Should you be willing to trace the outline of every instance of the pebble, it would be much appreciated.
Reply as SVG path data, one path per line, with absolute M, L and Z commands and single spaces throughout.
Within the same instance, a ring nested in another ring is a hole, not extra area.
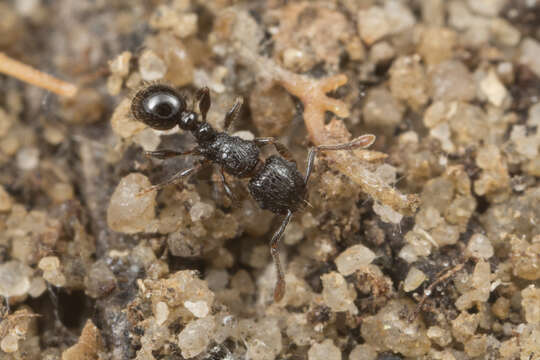
M 508 92 L 504 86 L 499 79 L 494 70 L 490 70 L 486 76 L 479 82 L 479 88 L 482 94 L 487 98 L 489 102 L 495 106 L 500 107 L 508 96 Z
M 414 290 L 418 288 L 427 278 L 425 274 L 420 270 L 415 267 L 411 267 L 404 281 L 403 288 L 404 292 L 409 292 Z
M 156 189 L 141 195 L 138 194 L 143 190 L 149 188 L 151 184 L 147 177 L 138 173 L 133 173 L 122 178 L 111 197 L 107 213 L 107 221 L 110 228 L 115 231 L 130 234 L 143 231 L 155 220 L 155 205 Z
M 43 279 L 55 286 L 59 287 L 63 287 L 66 283 L 66 279 L 61 271 L 60 266 L 60 261 L 58 257 L 54 256 L 49 256 L 43 258 L 39 261 L 38 266 L 43 272 Z
M 411 323 L 405 314 L 414 311 L 415 305 L 410 300 L 402 299 L 389 301 L 387 305 L 380 309 L 376 315 L 372 316 L 368 316 L 364 318 L 361 326 L 361 334 L 367 344 L 375 347 L 381 351 L 391 351 L 399 353 L 407 357 L 415 358 L 420 357 L 429 351 L 431 344 L 426 334 L 425 326 L 420 317 L 416 317 Z
M 20 297 L 25 295 L 30 290 L 30 276 L 32 273 L 32 269 L 18 260 L 12 260 L 0 264 L 0 295 L 5 298 Z
M 434 100 L 452 101 L 457 100 L 466 101 L 470 101 L 474 99 L 476 95 L 476 86 L 473 77 L 465 65 L 461 62 L 457 60 L 449 60 L 436 65 L 430 73 L 430 84 L 432 96 Z
M 211 316 L 195 320 L 187 324 L 185 328 L 180 333 L 178 336 L 178 345 L 180 348 L 182 356 L 187 359 L 197 356 L 205 350 L 210 343 L 215 326 L 215 322 L 214 317 Z
M 143 80 L 146 81 L 152 81 L 159 80 L 163 78 L 167 72 L 167 65 L 154 51 L 150 50 L 145 50 L 139 58 L 139 71 Z
M 428 100 L 427 89 L 426 74 L 418 56 L 401 56 L 394 61 L 389 71 L 390 75 L 390 91 L 395 98 L 406 101 L 411 108 L 416 111 L 420 110 L 421 107 L 426 104 Z
M 428 328 L 427 332 L 427 336 L 438 345 L 442 347 L 446 346 L 452 342 L 452 337 L 451 333 L 448 329 L 442 328 L 438 326 L 432 326 Z
M 490 241 L 485 235 L 479 234 L 473 234 L 471 237 L 467 246 L 465 254 L 472 257 L 479 258 L 486 260 L 490 258 L 494 255 L 494 250 L 493 246 Z
M 26 147 L 19 150 L 16 157 L 16 162 L 19 169 L 27 171 L 34 170 L 38 166 L 39 162 L 39 158 L 40 154 L 38 149 L 33 147 Z
M 529 286 L 522 290 L 521 293 L 522 300 L 521 301 L 521 305 L 524 313 L 525 319 L 529 324 L 540 324 L 540 290 L 533 285 L 529 285 Z
M 367 344 L 359 344 L 353 349 L 349 355 L 349 360 L 377 360 L 377 352 L 374 347 Z
M 360 244 L 349 247 L 334 259 L 338 270 L 342 275 L 347 276 L 352 274 L 364 266 L 369 264 L 376 258 L 375 254 L 368 248 Z
M 316 343 L 312 345 L 308 351 L 308 360 L 342 360 L 342 355 L 340 349 L 336 347 L 331 339 L 327 339 L 320 343 Z
M 11 197 L 6 191 L 2 185 L 0 185 L 0 212 L 9 212 L 11 209 L 13 205 L 13 201 Z
M 457 33 L 451 29 L 443 27 L 428 27 L 421 32 L 420 39 L 417 49 L 419 55 L 423 58 L 427 65 L 435 65 L 451 59 L 454 53 L 454 49 L 457 44 Z
M 354 315 L 358 313 L 358 310 L 354 302 L 356 298 L 356 293 L 353 287 L 349 287 L 344 277 L 340 274 L 336 272 L 331 272 L 321 276 L 323 288 L 322 294 L 326 305 L 328 305 L 333 311 L 338 312 L 347 311 Z
M 360 10 L 358 14 L 358 30 L 362 39 L 366 44 L 370 45 L 389 34 L 397 34 L 401 33 L 414 25 L 415 19 L 409 8 L 397 1 L 386 1 L 384 7 L 373 6 L 365 10 Z
M 194 301 L 196 302 L 189 301 L 185 301 L 184 303 L 184 307 L 189 310 L 192 314 L 199 318 L 203 318 L 205 317 L 209 314 L 210 310 L 209 306 L 206 302 L 201 300 L 202 301 Z
M 470 9 L 480 15 L 489 16 L 494 16 L 498 15 L 502 8 L 506 5 L 508 0 L 467 0 L 468 5 Z
M 383 87 L 377 87 L 379 88 L 374 88 L 368 92 L 363 110 L 363 118 L 367 126 L 371 128 L 381 129 L 389 133 L 393 133 L 394 129 L 402 120 L 403 114 L 405 109 L 392 95 L 389 90 Z
M 169 310 L 168 305 L 164 302 L 161 301 L 156 304 L 154 312 L 154 315 L 156 319 L 157 324 L 160 325 L 164 324 L 167 320 L 169 316 Z
M 521 42 L 520 51 L 520 56 L 519 60 L 521 64 L 528 66 L 536 75 L 538 77 L 540 77 L 540 42 L 537 41 L 531 38 L 526 38 Z

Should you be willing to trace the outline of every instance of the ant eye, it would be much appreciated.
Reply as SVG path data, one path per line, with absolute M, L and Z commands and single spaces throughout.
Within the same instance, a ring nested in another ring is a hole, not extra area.
M 179 95 L 175 89 L 165 85 L 157 84 L 159 85 L 152 85 L 138 92 L 132 101 L 131 110 L 135 118 L 153 128 L 159 130 L 167 130 L 173 128 L 178 122 L 178 115 L 184 111 L 186 107 L 185 100 Z

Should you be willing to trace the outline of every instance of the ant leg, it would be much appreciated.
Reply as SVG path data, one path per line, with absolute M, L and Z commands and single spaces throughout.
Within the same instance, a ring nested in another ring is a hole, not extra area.
M 223 184 L 223 186 L 227 195 L 231 200 L 231 201 L 235 201 L 236 199 L 231 189 L 226 180 L 223 167 L 221 167 L 220 172 L 221 179 Z
M 308 155 L 308 159 L 306 173 L 304 180 L 307 186 L 308 181 L 313 169 L 315 158 L 318 152 L 322 150 L 352 150 L 362 148 L 366 148 L 372 145 L 376 138 L 373 134 L 367 134 L 359 137 L 347 143 L 338 144 L 334 145 L 321 145 L 311 148 Z
M 145 151 L 144 154 L 147 157 L 154 157 L 160 159 L 166 159 L 178 156 L 180 156 L 192 154 L 197 152 L 197 148 L 196 148 L 183 152 L 181 152 L 172 150 L 162 149 L 164 150 L 150 151 Z
M 224 130 L 227 131 L 233 122 L 233 121 L 237 119 L 240 113 L 242 105 L 243 105 L 243 98 L 241 97 L 237 97 L 234 104 L 231 108 L 226 114 L 225 117 Z
M 274 301 L 279 302 L 283 298 L 285 291 L 285 281 L 284 274 L 279 257 L 279 247 L 280 241 L 286 228 L 290 221 L 292 216 L 292 212 L 288 211 L 279 228 L 274 234 L 272 238 L 270 243 L 271 249 L 271 254 L 273 258 L 274 263 L 276 267 L 277 276 L 277 280 L 274 292 Z
M 208 87 L 204 87 L 200 89 L 196 93 L 195 97 L 195 101 L 198 102 L 199 108 L 199 110 L 202 116 L 203 122 L 206 122 L 206 117 L 209 109 L 211 105 L 211 101 L 209 89 Z
M 176 182 L 180 179 L 191 175 L 196 172 L 200 171 L 203 167 L 209 163 L 207 160 L 203 162 L 199 163 L 191 168 L 185 169 L 177 173 L 170 178 L 161 183 L 152 186 L 146 189 L 141 190 L 136 196 L 141 196 L 151 191 L 155 190 L 159 190 L 171 184 Z
M 293 157 L 288 148 L 276 139 L 277 138 L 271 137 L 265 137 L 263 138 L 255 138 L 254 141 L 257 146 L 273 145 L 278 153 L 286 160 L 292 162 L 296 163 L 296 162 Z

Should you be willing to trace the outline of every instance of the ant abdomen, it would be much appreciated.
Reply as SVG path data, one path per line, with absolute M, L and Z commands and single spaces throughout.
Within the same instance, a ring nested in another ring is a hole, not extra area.
M 169 86 L 162 84 L 153 84 L 137 92 L 132 101 L 131 108 L 131 112 L 136 119 L 157 130 L 168 130 L 179 124 L 180 119 L 183 113 L 186 109 L 186 100 L 179 94 L 177 90 Z

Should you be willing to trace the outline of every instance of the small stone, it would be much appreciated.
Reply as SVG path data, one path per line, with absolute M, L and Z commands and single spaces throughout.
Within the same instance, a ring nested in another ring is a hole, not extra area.
M 174 34 L 183 39 L 193 35 L 197 33 L 198 27 L 198 15 L 194 13 L 184 13 L 178 16 L 178 22 L 174 25 L 172 29 Z
M 12 125 L 15 121 L 13 117 L 14 116 L 9 115 L 4 109 L 0 108 L 0 138 L 4 137 L 8 132 Z
M 403 218 L 402 214 L 396 211 L 391 207 L 385 204 L 382 204 L 378 202 L 374 202 L 373 206 L 373 210 L 380 218 L 382 222 L 393 224 L 399 224 Z
M 294 245 L 300 242 L 304 237 L 304 230 L 301 224 L 298 223 L 293 221 L 287 227 L 284 234 L 283 238 L 283 242 L 287 245 Z
M 40 296 L 47 290 L 47 286 L 46 283 L 42 277 L 34 277 L 31 281 L 30 285 L 30 289 L 28 290 L 28 294 L 34 298 L 36 298 Z
M 499 14 L 499 13 L 507 3 L 508 0 L 467 0 L 469 8 L 478 14 L 486 16 L 495 16 Z
M 384 130 L 389 133 L 393 133 L 394 129 L 401 121 L 405 109 L 392 95 L 386 88 L 382 87 L 372 89 L 368 93 L 363 110 L 363 117 L 367 126 L 371 128 Z
M 540 77 L 540 42 L 537 41 L 531 38 L 525 38 L 521 43 L 520 49 L 521 55 L 519 59 L 520 63 L 529 67 L 536 75 L 536 76 Z
M 434 100 L 453 101 L 453 100 L 470 101 L 474 99 L 476 95 L 476 86 L 473 77 L 467 68 L 462 62 L 455 60 L 449 60 L 436 65 L 433 69 L 430 74 L 431 83 L 430 84 L 432 95 Z
M 189 301 L 185 301 L 184 303 L 184 307 L 189 310 L 192 314 L 199 318 L 203 318 L 207 316 L 209 314 L 210 310 L 210 309 L 208 305 L 205 301 L 194 301 L 196 302 Z
M 426 279 L 426 275 L 421 271 L 415 267 L 411 267 L 408 273 L 406 279 L 405 277 L 403 288 L 405 292 L 409 292 L 414 290 L 418 288 Z
M 215 327 L 215 322 L 214 317 L 210 316 L 190 322 L 181 332 L 178 336 L 178 345 L 184 358 L 191 358 L 203 352 L 209 344 Z
M 495 106 L 500 107 L 508 95 L 508 93 L 506 89 L 497 76 L 495 72 L 491 70 L 486 77 L 485 77 L 480 81 L 479 86 L 481 92 L 487 98 L 489 102 Z
M 531 285 L 521 291 L 522 300 L 521 301 L 521 305 L 524 313 L 525 319 L 529 324 L 540 324 L 540 290 L 533 285 Z
M 4 337 L 0 343 L 0 348 L 6 353 L 11 353 L 16 352 L 19 348 L 18 344 L 19 338 L 15 333 L 9 333 Z
M 474 358 L 480 356 L 486 352 L 487 348 L 487 339 L 486 335 L 475 335 L 464 344 L 465 351 L 467 355 Z
M 113 132 L 117 135 L 123 138 L 127 138 L 131 137 L 145 129 L 147 126 L 142 122 L 136 120 L 131 114 L 131 103 L 130 99 L 124 99 L 116 108 L 111 118 L 111 124 Z
M 40 260 L 38 266 L 43 272 L 43 279 L 55 286 L 59 287 L 63 287 L 66 283 L 66 279 L 60 268 L 60 260 L 55 256 L 48 256 L 50 257 L 45 257 Z
M 0 212 L 7 212 L 11 210 L 13 203 L 13 201 L 11 197 L 6 191 L 2 185 L 0 185 Z
M 385 41 L 381 41 L 376 43 L 371 47 L 369 55 L 369 59 L 372 63 L 376 64 L 389 62 L 395 55 L 396 53 L 393 47 L 389 43 Z
M 168 305 L 164 302 L 158 302 L 155 307 L 154 316 L 155 314 L 156 321 L 158 325 L 162 325 L 163 324 L 167 321 L 169 314 L 169 310 Z
M 375 254 L 368 248 L 364 246 L 359 244 L 350 247 L 337 256 L 335 260 L 336 265 L 338 270 L 342 275 L 347 276 L 353 274 L 357 270 L 364 266 L 368 265 L 376 258 Z
M 428 328 L 427 332 L 427 336 L 438 345 L 442 347 L 446 346 L 452 342 L 452 336 L 449 330 L 442 328 L 438 326 L 432 326 Z
M 428 27 L 422 31 L 418 48 L 418 52 L 428 65 L 435 65 L 451 59 L 457 44 L 457 33 L 449 28 L 437 27 Z
M 510 257 L 512 265 L 512 270 L 514 275 L 527 280 L 536 280 L 540 279 L 540 243 L 534 243 L 530 244 L 524 239 L 513 236 L 510 242 L 511 246 L 511 250 Z
M 538 102 L 530 107 L 528 111 L 528 116 L 527 125 L 532 127 L 535 126 L 540 127 L 540 102 Z
M 196 202 L 191 208 L 189 212 L 192 221 L 195 222 L 203 220 L 210 218 L 213 214 L 215 209 L 213 205 L 203 202 Z
M 510 311 L 510 307 L 511 303 L 509 299 L 506 298 L 502 296 L 498 298 L 492 306 L 492 311 L 495 316 L 500 319 L 503 320 L 507 319 L 509 315 Z
M 367 344 L 362 344 L 358 345 L 353 349 L 349 355 L 349 360 L 377 360 L 377 352 L 375 348 L 374 347 Z
M 132 56 L 131 52 L 127 51 L 124 51 L 114 59 L 109 62 L 109 69 L 111 73 L 117 75 L 121 79 L 129 74 L 129 66 Z
M 246 358 L 256 360 L 271 360 L 276 359 L 277 355 L 282 351 L 282 336 L 276 318 L 268 318 L 263 318 L 256 323 L 251 320 L 241 321 L 241 324 L 251 324 L 243 331 L 247 333 L 248 337 Z
M 343 276 L 336 272 L 332 272 L 321 276 L 323 288 L 322 296 L 325 302 L 332 310 L 338 312 L 347 311 L 354 315 L 358 313 L 358 309 L 354 303 L 356 297 L 356 293 L 353 287 L 349 287 Z
M 340 349 L 336 347 L 331 339 L 326 339 L 321 343 L 317 343 L 312 345 L 308 352 L 308 360 L 342 360 L 342 355 Z
M 361 327 L 361 334 L 367 344 L 375 347 L 380 351 L 391 351 L 399 353 L 406 357 L 417 358 L 425 354 L 429 351 L 431 344 L 426 334 L 425 326 L 420 317 L 416 317 L 412 322 L 409 322 L 407 314 L 414 312 L 415 305 L 409 300 L 402 299 L 398 300 L 392 300 L 385 306 L 374 316 L 368 316 L 364 318 Z
M 392 95 L 398 99 L 406 101 L 412 109 L 418 111 L 422 106 L 426 104 L 428 100 L 426 76 L 418 56 L 401 56 L 394 61 L 389 71 L 390 75 L 390 88 Z
M 473 234 L 470 239 L 466 249 L 466 255 L 486 260 L 490 258 L 494 255 L 494 251 L 493 246 L 490 241 L 485 235 L 479 234 Z
M 83 329 L 80 337 L 77 343 L 63 352 L 62 355 L 62 360 L 79 360 L 83 359 L 87 360 L 94 359 L 98 359 L 98 354 L 103 351 L 103 342 L 98 328 L 93 324 L 91 320 L 88 320 Z
M 391 32 L 391 25 L 388 20 L 385 11 L 379 7 L 373 6 L 366 10 L 361 10 L 358 15 L 358 31 L 363 40 L 366 44 L 370 45 Z
M 445 21 L 445 0 L 432 0 L 428 1 L 423 1 L 420 3 L 421 7 L 422 19 L 424 23 L 435 26 L 442 26 Z
M 39 162 L 39 149 L 31 147 L 26 147 L 19 150 L 17 154 L 16 160 L 18 168 L 25 171 L 34 170 L 38 166 Z
M 0 295 L 6 298 L 20 297 L 25 295 L 30 290 L 30 281 L 29 277 L 32 273 L 32 269 L 19 261 L 15 260 L 11 260 L 0 265 Z
M 87 274 L 84 279 L 85 291 L 87 295 L 91 297 L 96 299 L 107 295 L 115 289 L 117 281 L 114 273 L 110 270 L 108 266 L 104 260 L 98 260 L 91 266 Z
M 143 80 L 146 81 L 152 81 L 159 80 L 163 78 L 167 72 L 167 65 L 156 53 L 151 50 L 145 50 L 139 58 L 139 71 Z
M 152 190 L 145 193 L 140 193 L 152 186 L 147 177 L 138 173 L 133 173 L 122 178 L 111 197 L 110 203 L 107 212 L 107 221 L 110 228 L 115 231 L 131 234 L 143 231 L 155 220 L 156 190 Z
M 460 342 L 465 343 L 468 339 L 474 335 L 479 324 L 480 318 L 480 314 L 470 314 L 466 312 L 461 312 L 459 316 L 455 319 L 451 321 L 452 325 L 452 332 L 455 339 Z
M 504 46 L 516 46 L 521 39 L 521 35 L 520 31 L 505 20 L 500 18 L 494 18 L 490 23 L 490 29 L 494 38 L 496 42 Z

